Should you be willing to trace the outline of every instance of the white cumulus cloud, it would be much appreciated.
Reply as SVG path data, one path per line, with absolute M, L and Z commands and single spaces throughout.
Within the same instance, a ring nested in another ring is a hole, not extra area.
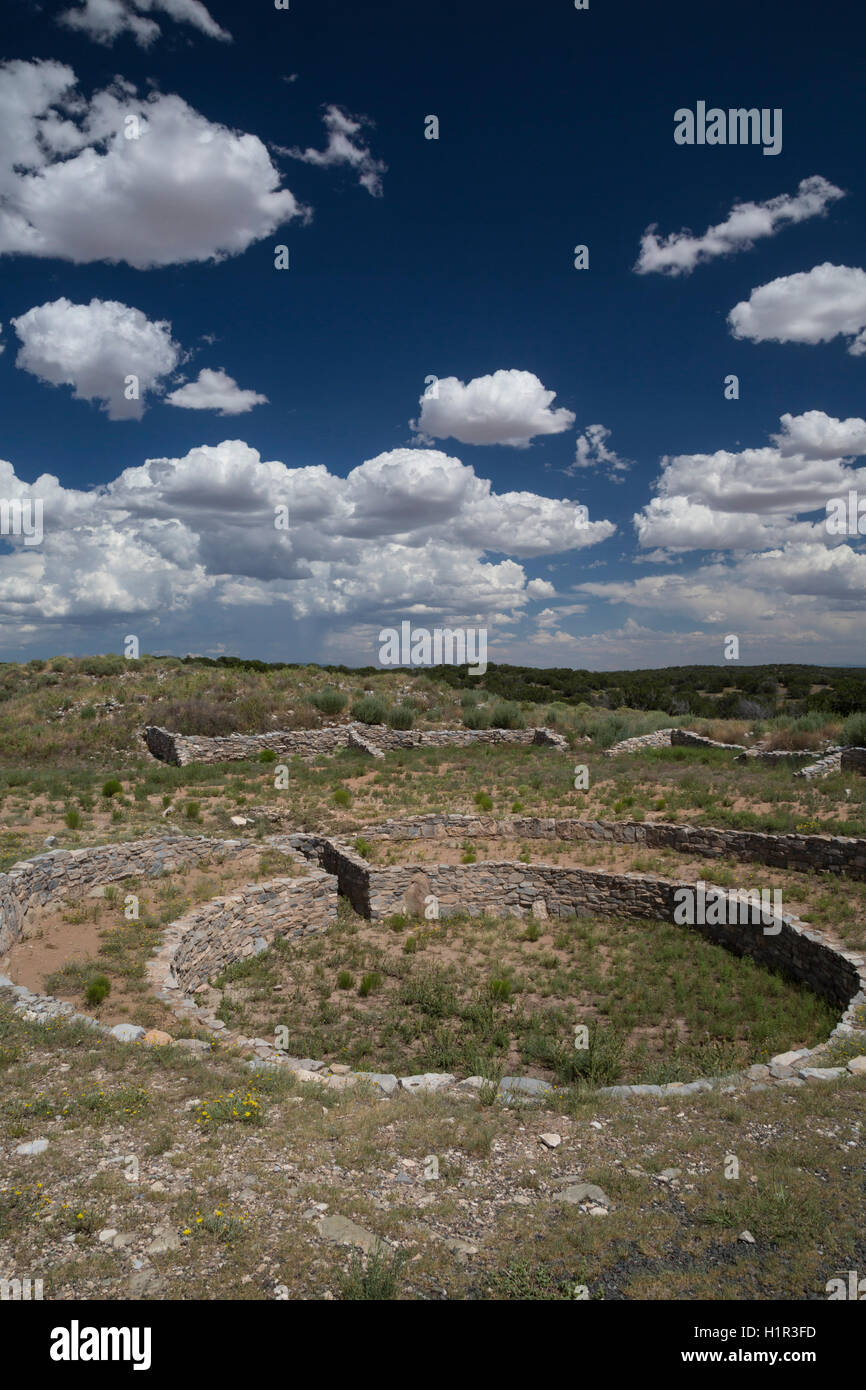
M 836 545 L 835 539 L 828 536 L 821 520 L 798 521 L 800 515 L 824 511 L 828 500 L 866 483 L 866 468 L 853 468 L 850 459 L 866 453 L 866 421 L 858 419 L 836 420 L 817 410 L 799 416 L 783 415 L 772 445 L 735 452 L 721 449 L 712 454 L 689 454 L 663 458 L 655 495 L 634 519 L 640 547 L 662 547 L 668 550 L 752 550 L 796 540 Z
M 353 117 L 334 104 L 327 106 L 323 118 L 328 137 L 326 146 L 324 150 L 277 147 L 279 152 L 309 164 L 324 167 L 347 166 L 357 174 L 359 184 L 373 196 L 382 196 L 382 176 L 387 170 L 387 165 L 373 156 L 361 133 L 371 123 L 366 116 Z
M 730 312 L 728 320 L 733 336 L 759 342 L 769 341 L 814 344 L 830 341 L 838 336 L 851 338 L 847 351 L 854 355 L 866 354 L 866 273 L 862 269 L 825 263 L 810 270 L 779 278 L 753 290 L 748 300 L 738 303 Z
M 174 371 L 180 359 L 180 349 L 171 336 L 170 322 L 149 320 L 143 312 L 116 301 L 91 300 L 89 304 L 75 304 L 64 298 L 34 307 L 11 321 L 22 344 L 15 365 L 53 386 L 72 386 L 75 399 L 98 402 L 112 420 L 141 419 L 149 392 L 160 392 L 164 378 Z
M 498 444 L 521 448 L 527 447 L 535 436 L 563 433 L 574 425 L 575 415 L 565 408 L 551 409 L 556 393 L 546 389 L 533 373 L 517 369 L 503 369 L 465 383 L 454 377 L 435 379 L 419 400 L 421 413 L 417 421 L 410 422 L 413 429 L 430 438 L 454 438 L 463 443 L 485 445 Z
M 62 12 L 57 21 L 69 28 L 86 34 L 97 42 L 111 44 L 124 33 L 130 33 L 141 47 L 148 47 L 161 33 L 160 25 L 148 16 L 154 13 L 163 13 L 178 22 L 188 23 L 207 36 L 224 41 L 231 41 L 231 35 L 214 20 L 201 0 L 81 0 L 78 5 Z
M 12 552 L 0 554 L 0 634 L 19 636 L 23 625 L 61 623 L 67 641 L 74 626 L 136 614 L 143 633 L 154 627 L 200 650 L 204 633 L 235 641 L 260 632 L 263 647 L 288 625 L 309 621 L 321 645 L 324 623 L 331 639 L 374 661 L 378 630 L 404 617 L 424 614 L 458 623 L 511 620 L 532 602 L 554 596 L 549 581 L 529 579 L 520 559 L 574 550 L 591 542 L 573 527 L 574 504 L 526 492 L 498 494 L 467 465 L 436 450 L 397 450 L 360 464 L 343 479 L 320 465 L 295 467 L 267 460 L 241 440 L 229 440 L 125 469 L 109 483 L 86 492 L 64 487 L 50 474 L 24 484 L 9 463 L 0 462 L 0 496 L 43 499 L 45 537 L 37 547 L 11 536 Z M 289 530 L 275 528 L 276 508 L 288 507 Z M 600 521 L 593 539 L 600 541 L 615 528 Z M 358 635 L 369 633 L 369 646 L 358 648 Z
M 590 468 L 603 470 L 611 475 L 615 481 L 621 481 L 616 475 L 624 473 L 630 468 L 631 462 L 622 458 L 607 446 L 607 441 L 611 435 L 611 430 L 600 424 L 589 425 L 577 438 L 574 463 L 565 471 L 571 474 L 578 469 Z
M 845 196 L 844 192 L 820 175 L 802 180 L 795 195 L 780 195 L 763 203 L 749 202 L 735 203 L 726 219 L 698 237 L 685 230 L 662 239 L 657 236 L 655 227 L 649 227 L 642 237 L 640 254 L 634 270 L 641 274 L 656 272 L 677 275 L 690 273 L 697 265 L 721 256 L 751 248 L 757 240 L 775 235 L 783 227 L 823 214 L 830 203 Z
M 174 406 L 196 410 L 216 410 L 222 417 L 246 413 L 257 405 L 267 403 L 268 397 L 253 390 L 240 388 L 235 380 L 229 376 L 221 369 L 215 370 L 202 368 L 197 379 L 181 386 L 166 396 L 167 403 Z
M 294 217 L 307 215 L 289 190 L 280 187 L 280 175 L 261 140 L 209 121 L 178 96 L 154 92 L 142 99 L 131 84 L 120 79 L 88 100 L 77 91 L 73 69 L 53 61 L 15 61 L 0 66 L 0 125 L 5 133 L 0 154 L 0 252 L 59 258 L 77 263 L 124 262 L 138 269 L 219 259 L 240 253 Z

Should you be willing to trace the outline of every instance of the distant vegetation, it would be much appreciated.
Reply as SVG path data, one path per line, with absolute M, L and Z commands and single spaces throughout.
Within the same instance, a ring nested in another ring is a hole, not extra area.
M 491 664 L 483 677 L 469 677 L 467 667 L 429 667 L 425 674 L 458 690 L 484 689 L 509 701 L 584 703 L 615 709 L 656 710 L 672 715 L 694 715 L 706 718 L 770 718 L 782 713 L 796 716 L 812 712 L 845 716 L 866 709 L 866 669 L 783 665 L 748 666 L 732 665 L 671 667 L 655 670 L 596 672 L 563 668 L 536 668 Z
M 755 667 L 726 665 L 611 672 L 491 665 L 484 676 L 470 676 L 467 667 L 377 669 L 266 662 L 233 658 L 142 656 L 138 661 L 111 654 L 78 658 L 61 657 L 0 664 L 0 746 L 4 747 L 0 784 L 42 768 L 99 766 L 117 772 L 144 754 L 140 736 L 145 724 L 159 725 L 185 735 L 253 734 L 282 729 L 312 729 L 348 719 L 405 730 L 430 728 L 519 729 L 550 725 L 574 744 L 588 740 L 601 750 L 624 738 L 682 724 L 726 742 L 748 743 L 761 736 L 774 748 L 820 748 L 826 742 L 866 743 L 866 669 L 773 665 Z

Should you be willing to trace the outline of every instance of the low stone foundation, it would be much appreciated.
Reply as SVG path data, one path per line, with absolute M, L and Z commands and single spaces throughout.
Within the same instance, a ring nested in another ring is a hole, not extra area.
M 212 859 L 216 854 L 231 858 L 247 852 L 254 845 L 249 841 L 166 835 L 128 842 L 71 850 L 55 850 L 15 864 L 0 877 L 0 954 L 5 954 L 21 934 L 28 911 L 35 907 L 42 907 L 68 893 L 110 883 L 129 877 L 154 877 Z
M 147 726 L 142 737 L 152 755 L 162 761 L 182 766 L 193 762 L 210 763 L 254 759 L 265 749 L 284 757 L 298 756 L 307 761 L 344 747 L 353 747 L 374 757 L 389 752 L 421 747 L 464 747 L 476 744 L 546 745 L 565 753 L 569 747 L 567 740 L 553 730 L 538 728 L 521 730 L 491 729 L 394 730 L 384 725 L 346 724 L 311 730 L 276 731 L 255 735 L 234 734 L 224 737 L 208 737 L 180 735 L 156 726 Z
M 753 861 L 780 868 L 806 872 L 826 871 L 861 879 L 866 878 L 866 838 L 744 831 L 656 822 L 609 822 L 530 817 L 510 817 L 498 819 L 491 816 L 434 814 L 366 827 L 359 833 L 366 839 L 404 840 L 445 838 L 534 839 L 632 844 L 644 844 L 649 848 L 665 848 L 693 856 Z
M 744 763 L 756 761 L 771 764 L 776 764 L 792 762 L 806 762 L 819 756 L 819 750 L 774 750 L 756 747 L 745 751 L 738 756 L 735 762 Z
M 743 745 L 723 743 L 681 728 L 670 728 L 627 739 L 605 750 L 605 756 L 610 757 L 657 747 L 676 746 L 694 747 L 725 750 L 738 753 L 737 762 L 761 761 L 769 764 L 812 759 L 821 756 L 820 750 L 771 750 L 757 746 L 748 749 Z
M 341 892 L 365 905 L 364 915 L 378 921 L 400 912 L 424 917 L 426 905 L 435 900 L 435 912 L 441 919 L 461 912 L 473 916 L 489 913 L 542 918 L 591 915 L 625 916 L 673 922 L 677 890 L 694 887 L 685 881 L 632 873 L 622 874 L 508 861 L 486 861 L 469 865 L 417 865 L 378 867 L 366 863 L 344 846 L 325 837 L 295 835 L 291 842 L 321 864 L 333 866 Z M 862 957 L 826 943 L 823 937 L 789 914 L 771 918 L 766 927 L 738 924 L 735 910 L 733 924 L 710 923 L 689 927 L 737 954 L 747 954 L 764 964 L 804 983 L 837 1006 L 851 1008 L 866 1001 L 866 964 Z M 736 894 L 725 893 L 724 902 L 733 906 L 741 901 Z
M 227 966 L 265 949 L 277 935 L 297 938 L 326 929 L 337 917 L 337 878 L 314 868 L 295 853 L 287 837 L 273 836 L 258 844 L 247 840 L 225 840 L 202 837 L 167 836 L 70 851 L 56 851 L 17 864 L 0 877 L 0 954 L 5 954 L 24 931 L 28 912 L 69 894 L 130 877 L 155 876 L 222 858 L 235 858 L 265 844 L 290 855 L 303 869 L 303 876 L 278 878 L 249 885 L 227 896 L 215 898 L 195 908 L 164 930 L 147 969 L 148 979 L 162 1001 L 188 1021 L 196 1011 L 184 997 Z M 104 1034 L 112 1031 L 86 1015 L 76 1014 L 71 1004 L 13 986 L 29 1018 L 75 1017 Z M 144 1032 L 130 1024 L 131 1033 Z
M 672 746 L 689 746 L 720 749 L 731 751 L 744 751 L 744 745 L 730 744 L 716 741 L 688 730 L 675 728 L 670 731 L 670 742 Z
M 309 868 L 302 878 L 281 877 L 246 886 L 228 896 L 215 898 L 194 909 L 170 925 L 163 934 L 162 943 L 147 966 L 148 979 L 157 991 L 177 992 L 177 998 L 189 994 L 229 966 L 269 947 L 276 936 L 292 940 L 323 931 L 337 919 L 337 878 L 325 872 Z M 175 1003 L 170 994 L 160 993 L 165 1003 Z M 289 846 L 278 844 L 285 851 Z
M 826 777 L 841 770 L 842 748 L 834 748 L 816 762 L 810 764 L 795 771 L 794 777 L 809 780 Z
M 504 912 L 541 918 L 588 914 L 611 914 L 653 920 L 674 921 L 677 891 L 694 885 L 650 875 L 621 874 L 511 862 L 376 868 L 340 842 L 322 835 L 272 836 L 264 842 L 290 854 L 297 850 L 319 866 L 298 878 L 286 877 L 255 884 L 197 907 L 166 928 L 147 970 L 152 986 L 178 1018 L 256 1054 L 250 1066 L 287 1066 L 304 1079 L 338 1087 L 363 1083 L 388 1096 L 399 1085 L 396 1077 L 330 1074 L 324 1063 L 289 1057 L 269 1040 L 233 1036 L 211 1011 L 198 1009 L 191 995 L 229 965 L 264 950 L 277 935 L 294 939 L 325 930 L 336 918 L 338 888 L 364 916 L 377 920 L 399 911 L 421 916 L 433 898 L 438 914 Z M 157 836 L 147 840 L 74 851 L 56 851 L 16 865 L 0 879 L 0 940 L 10 944 L 21 931 L 28 910 L 70 891 L 127 877 L 166 872 L 219 855 L 237 855 L 252 847 L 249 841 Z M 802 982 L 844 1012 L 831 1037 L 865 1041 L 866 965 L 862 957 L 842 949 L 789 914 L 772 917 L 761 926 L 746 925 L 738 894 L 722 893 L 731 922 L 683 927 Z M 820 841 L 826 854 L 837 841 L 820 837 L 763 836 L 686 827 L 513 818 L 498 822 L 488 817 L 437 816 L 367 828 L 366 836 L 409 839 L 468 834 L 650 841 L 646 832 L 667 832 L 687 836 L 720 837 L 718 853 L 737 840 Z M 738 1076 L 667 1085 L 605 1088 L 613 1095 L 674 1095 L 709 1089 L 713 1084 L 785 1084 L 794 1071 L 779 1059 L 778 1076 L 763 1066 Z M 66 1015 L 129 1042 L 145 1032 L 129 1024 L 111 1029 L 73 1011 L 73 1006 L 12 985 L 16 1008 L 33 1021 Z M 844 1068 L 820 1068 L 826 1059 L 820 1047 L 793 1053 L 803 1079 L 832 1080 L 844 1074 Z M 476 1095 L 483 1079 L 444 1076 L 401 1078 L 403 1090 L 439 1089 L 450 1085 Z M 549 1085 L 521 1078 L 505 1078 L 499 1093 L 509 1103 L 550 1094 Z M 840 846 L 855 846 L 862 856 L 864 841 L 839 841 Z

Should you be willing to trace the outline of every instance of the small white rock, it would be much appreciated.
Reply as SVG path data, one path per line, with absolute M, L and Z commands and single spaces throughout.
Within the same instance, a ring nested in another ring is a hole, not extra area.
M 48 1147 L 48 1139 L 39 1138 L 30 1142 L 19 1145 L 14 1152 L 18 1155 L 27 1156 L 34 1156 L 43 1153 Z
M 540 1141 L 547 1149 L 554 1150 L 559 1147 L 562 1141 L 561 1137 L 558 1133 L 552 1132 L 547 1133 L 542 1133 L 539 1137 Z

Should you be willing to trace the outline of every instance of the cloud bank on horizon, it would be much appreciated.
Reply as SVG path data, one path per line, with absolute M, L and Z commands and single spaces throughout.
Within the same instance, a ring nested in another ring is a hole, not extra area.
M 12 463 L 0 461 L 0 494 L 42 503 L 44 538 L 37 550 L 16 536 L 13 552 L 0 555 L 0 630 L 7 638 L 17 625 L 83 630 L 96 619 L 148 620 L 155 628 L 179 617 L 205 625 L 200 607 L 251 610 L 265 623 L 275 607 L 296 619 L 328 620 L 332 633 L 353 640 L 358 628 L 381 626 L 380 617 L 431 611 L 445 619 L 511 623 L 533 599 L 555 595 L 551 582 L 530 579 L 518 561 L 596 546 L 615 533 L 614 524 L 602 519 L 577 528 L 574 503 L 525 491 L 500 493 L 460 460 L 436 450 L 400 448 L 363 462 L 342 479 L 320 465 L 292 468 L 279 461 L 266 461 L 242 440 L 228 440 L 215 447 L 204 445 L 179 458 L 150 459 L 91 492 L 64 487 L 56 477 L 44 474 L 29 486 L 16 477 Z M 288 508 L 289 530 L 276 526 L 281 508 Z

